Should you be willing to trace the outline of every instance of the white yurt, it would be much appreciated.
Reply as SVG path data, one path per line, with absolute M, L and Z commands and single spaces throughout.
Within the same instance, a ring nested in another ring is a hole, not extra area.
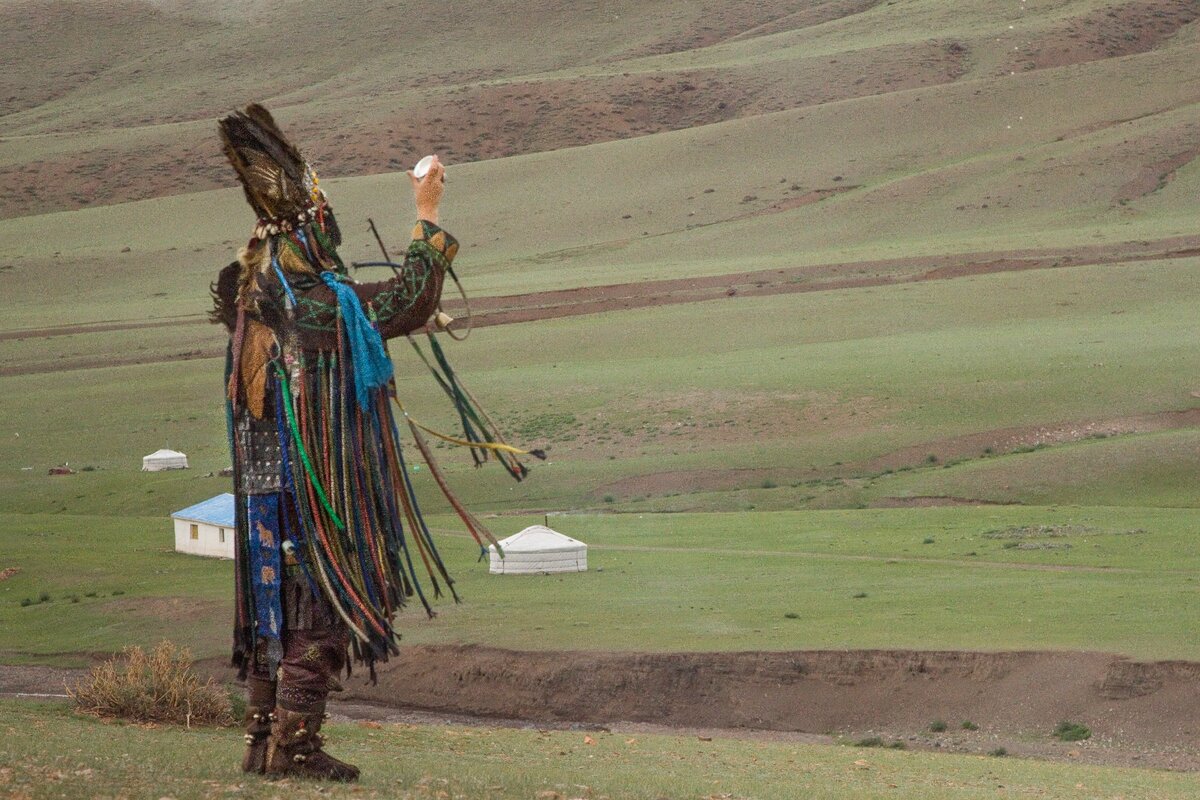
M 494 545 L 489 547 L 490 555 L 490 574 L 534 574 L 572 572 L 582 572 L 587 570 L 587 545 L 577 540 L 541 525 L 533 525 L 499 542 L 505 556 L 501 558 Z
M 157 471 L 188 468 L 187 456 L 183 453 L 167 449 L 162 449 L 143 457 L 142 471 Z

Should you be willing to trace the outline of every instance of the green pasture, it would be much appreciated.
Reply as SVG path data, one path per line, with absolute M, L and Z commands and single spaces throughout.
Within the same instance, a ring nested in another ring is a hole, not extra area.
M 508 648 L 652 651 L 717 651 L 867 648 L 1006 650 L 1061 649 L 1117 652 L 1140 658 L 1200 658 L 1190 624 L 1197 611 L 1197 553 L 1191 545 L 1200 511 L 1186 509 L 1060 507 L 888 509 L 696 514 L 577 514 L 549 516 L 551 526 L 590 544 L 588 573 L 522 577 L 489 575 L 473 543 L 452 518 L 433 518 L 439 544 L 465 601 L 461 606 L 443 602 L 432 621 L 414 607 L 398 623 L 408 643 L 479 643 Z M 89 652 L 107 652 L 168 637 L 205 658 L 225 655 L 232 615 L 232 563 L 174 553 L 172 528 L 166 518 L 1 514 L 4 566 L 20 571 L 0 584 L 0 652 L 6 660 L 78 663 Z M 544 517 L 504 516 L 487 520 L 498 537 L 507 535 Z
M 637 734 L 568 732 L 345 723 L 329 725 L 330 751 L 362 768 L 362 782 L 351 786 L 300 782 L 271 782 L 239 772 L 241 738 L 234 731 L 113 724 L 75 714 L 62 704 L 1 701 L 0 781 L 13 796 L 36 798 L 91 796 L 149 798 L 276 797 L 283 788 L 293 797 L 520 799 L 547 796 L 641 800 L 731 797 L 769 799 L 802 796 L 808 798 L 909 798 L 925 800 L 996 797 L 998 793 L 1053 798 L 1185 798 L 1194 796 L 1195 777 L 1160 771 L 1097 767 L 982 756 L 951 755 L 849 747 Z
M 503 581 L 471 566 L 470 552 L 444 547 L 459 561 L 460 587 L 469 602 L 404 628 L 409 642 L 474 641 L 515 649 L 690 650 L 767 650 L 888 647 L 985 650 L 1058 649 L 1113 651 L 1145 658 L 1196 657 L 1188 630 L 1198 602 L 1189 553 L 1195 512 L 1139 509 L 925 509 L 687 515 L 614 515 L 550 517 L 551 525 L 590 544 L 588 574 Z
M 913 495 L 938 495 L 1043 504 L 1195 506 L 1193 434 L 1187 430 L 1098 439 L 1021 454 L 997 441 L 932 463 L 926 457 L 945 438 L 1012 428 L 1075 425 L 1192 408 L 1200 364 L 1195 348 L 1196 258 L 998 274 L 864 289 L 747 297 L 480 329 L 466 342 L 446 345 L 459 373 L 515 442 L 548 448 L 550 462 L 535 464 L 531 480 L 515 485 L 496 467 L 475 471 L 463 451 L 442 448 L 438 458 L 465 499 L 481 511 L 533 509 L 734 510 L 853 506 Z M 226 489 L 227 480 L 205 476 L 229 464 L 221 396 L 222 358 L 179 359 L 176 351 L 221 350 L 221 331 L 200 325 L 0 342 L 11 363 L 40 367 L 59 359 L 95 359 L 96 368 L 0 377 L 5 412 L 0 453 L 0 511 L 160 516 Z M 455 425 L 447 403 L 404 341 L 392 343 L 401 397 L 414 417 L 449 431 Z M 150 475 L 139 472 L 141 456 L 167 445 L 190 454 L 191 471 Z M 166 362 L 105 368 L 105 359 L 131 353 Z M 889 474 L 870 462 L 904 448 L 913 452 Z M 48 477 L 48 467 L 66 462 L 85 473 Z M 417 480 L 431 508 L 442 508 L 430 481 Z M 713 470 L 724 476 L 714 486 L 701 482 Z
M 166 639 L 185 643 L 199 655 L 219 655 L 229 642 L 232 616 L 232 563 L 176 554 L 172 524 L 164 517 L 9 514 L 3 517 L 0 551 L 6 566 L 21 570 L 0 584 L 4 621 L 0 642 L 5 661 L 53 660 L 63 663 L 80 663 L 87 660 L 79 654 L 90 651 L 115 652 L 130 644 L 151 644 Z
M 1200 658 L 1188 632 L 1194 615 L 1195 431 L 1186 429 L 1082 440 L 1043 448 L 965 452 L 952 461 L 928 461 L 924 444 L 979 431 L 1107 419 L 1190 408 L 1195 385 L 1193 258 L 1119 265 L 1074 267 L 856 290 L 750 297 L 483 329 L 449 351 L 464 378 L 517 441 L 549 447 L 550 459 L 517 485 L 493 465 L 476 472 L 460 450 L 436 451 L 454 484 L 477 513 L 507 512 L 488 521 L 501 537 L 542 518 L 531 511 L 591 510 L 552 518 L 551 524 L 590 543 L 592 571 L 580 576 L 514 579 L 487 576 L 468 540 L 446 536 L 442 545 L 468 601 L 428 622 L 416 611 L 401 622 L 407 642 L 480 642 L 518 648 L 734 650 L 874 647 L 1109 650 L 1147 658 Z M 230 564 L 174 554 L 167 514 L 229 488 L 228 480 L 211 474 L 228 464 L 221 404 L 221 358 L 0 377 L 6 413 L 0 457 L 0 566 L 21 570 L 0 584 L 0 647 L 7 659 L 78 662 L 80 652 L 106 652 L 169 635 L 206 657 L 225 653 L 230 613 Z M 195 324 L 160 337 L 133 330 L 1 343 L 19 364 L 120 354 L 138 346 L 159 357 L 178 347 L 220 347 L 220 332 Z M 452 424 L 443 400 L 402 342 L 394 346 L 402 396 L 414 416 L 443 428 Z M 1027 503 L 1034 507 L 859 509 L 922 495 Z M 167 444 L 190 454 L 192 470 L 141 474 L 140 456 Z M 414 473 L 427 512 L 446 511 L 425 475 Z M 883 470 L 870 462 L 906 447 L 911 462 Z M 48 467 L 67 461 L 79 472 L 49 477 Z M 989 535 L 1016 526 L 1034 535 Z M 659 514 L 655 511 L 725 511 L 721 514 Z M 1063 526 L 1065 533 L 1035 534 L 1043 526 Z M 439 531 L 459 531 L 452 521 L 438 519 Z
M 1036 505 L 1055 502 L 1076 505 L 1148 505 L 1162 507 L 1195 506 L 1200 492 L 1196 479 L 1200 471 L 1200 437 L 1194 428 L 1139 436 L 1110 438 L 1099 435 L 1079 443 L 1014 454 L 1001 458 L 984 456 L 963 464 L 929 466 L 922 470 L 878 476 L 854 488 L 858 503 L 876 503 L 882 498 L 925 496 L 970 498 L 982 501 Z

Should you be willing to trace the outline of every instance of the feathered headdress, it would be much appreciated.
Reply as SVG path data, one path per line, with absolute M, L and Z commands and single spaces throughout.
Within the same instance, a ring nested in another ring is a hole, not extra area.
M 324 219 L 328 203 L 315 172 L 295 146 L 290 143 L 267 110 L 259 104 L 249 104 L 245 109 L 220 119 L 218 125 L 224 152 L 235 170 L 248 202 L 259 218 L 254 236 L 260 239 L 290 231 L 316 221 L 324 228 L 328 227 L 335 246 L 341 242 L 335 223 L 327 226 Z

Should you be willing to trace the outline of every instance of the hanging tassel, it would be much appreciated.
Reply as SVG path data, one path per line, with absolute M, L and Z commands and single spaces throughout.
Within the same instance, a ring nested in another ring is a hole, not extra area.
M 547 457 L 543 450 L 522 450 L 511 445 L 506 442 L 473 442 L 441 433 L 421 423 L 410 417 L 411 421 L 424 432 L 438 439 L 454 445 L 486 449 L 496 454 L 498 458 L 503 454 L 510 455 L 532 455 L 543 460 Z
M 529 469 L 517 459 L 515 455 L 530 455 L 544 461 L 547 457 L 543 449 L 522 450 L 509 445 L 482 407 L 454 372 L 433 333 L 427 333 L 434 356 L 439 366 L 432 364 L 419 345 L 412 337 L 408 337 L 410 344 L 434 377 L 454 406 L 463 425 L 464 438 L 446 436 L 424 426 L 420 426 L 427 432 L 450 443 L 471 448 L 473 459 L 477 467 L 485 462 L 490 454 L 494 454 L 509 474 L 519 481 L 528 475 Z
M 431 473 L 443 494 L 465 525 L 482 550 L 486 551 L 488 545 L 494 545 L 502 555 L 501 545 L 491 532 L 464 506 L 451 489 L 419 427 L 412 421 L 397 400 L 396 403 L 408 423 L 416 444 Z
M 283 369 L 277 366 L 281 392 L 284 399 L 284 408 L 292 437 L 312 486 L 326 511 L 339 531 L 345 531 L 345 525 L 330 504 L 313 467 L 297 426 L 286 373 Z

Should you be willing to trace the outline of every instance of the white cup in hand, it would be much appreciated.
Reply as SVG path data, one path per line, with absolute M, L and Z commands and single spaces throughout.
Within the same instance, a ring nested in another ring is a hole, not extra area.
M 433 166 L 435 156 L 431 155 L 427 155 L 418 161 L 412 171 L 413 176 L 419 180 L 424 178 Z

